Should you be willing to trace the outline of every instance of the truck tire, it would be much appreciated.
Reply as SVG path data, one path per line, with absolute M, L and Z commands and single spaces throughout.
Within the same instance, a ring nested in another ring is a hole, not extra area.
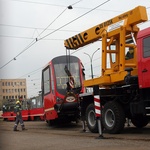
M 131 118 L 131 121 L 134 126 L 138 128 L 142 128 L 146 126 L 149 122 L 147 118 L 146 117 L 142 115 L 139 115 L 133 118 Z
M 94 104 L 89 104 L 86 110 L 86 120 L 88 128 L 92 133 L 97 133 L 98 131 L 98 126 L 97 121 L 95 115 L 95 111 Z
M 111 134 L 115 134 L 119 133 L 124 129 L 125 119 L 125 114 L 123 110 L 123 109 L 120 104 L 115 101 L 110 101 L 112 102 L 109 102 L 105 104 L 103 109 L 102 112 L 102 123 L 105 129 L 105 131 Z

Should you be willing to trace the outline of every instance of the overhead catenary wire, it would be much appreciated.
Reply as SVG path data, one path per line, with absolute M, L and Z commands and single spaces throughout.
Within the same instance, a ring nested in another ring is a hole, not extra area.
M 10 1 L 14 1 L 28 3 L 34 4 L 38 4 L 42 5 L 40 4 L 45 5 L 56 6 L 63 7 L 67 7 L 64 5 L 52 4 L 48 3 L 36 2 L 23 0 L 8 0 Z M 74 5 L 80 2 L 81 1 L 83 0 L 80 0 L 76 2 L 71 5 Z
M 0 36 L 0 37 L 4 37 L 8 38 L 6 37 L 10 38 L 8 37 L 12 38 L 25 39 L 30 39 L 28 40 L 34 39 L 36 38 L 30 37 L 25 37 L 13 36 L 1 35 Z M 61 41 L 64 41 L 64 39 L 42 39 L 45 40 L 54 40 L 59 41 L 57 40 Z
M 8 65 L 8 64 L 14 60 L 16 60 L 16 58 L 28 49 L 33 45 L 37 42 L 36 41 L 32 41 L 25 49 L 24 47 L 24 50 L 19 53 L 13 58 L 5 64 L 2 66 L 0 68 L 1 69 Z
M 40 67 L 32 71 L 21 76 L 16 79 L 21 78 L 25 76 L 29 76 L 37 72 L 42 70 L 43 67 Z
M 21 26 L 17 25 L 4 24 L 0 24 L 0 26 L 9 27 L 23 28 L 28 29 L 44 30 L 46 29 L 44 28 L 34 27 Z M 0 35 L 0 37 L 8 37 L 21 38 L 32 39 L 34 38 L 25 37 L 21 37 L 6 35 Z M 62 30 L 64 29 L 58 31 L 71 32 L 80 32 L 80 31 L 66 30 Z M 101 10 L 104 11 L 109 11 L 114 12 L 114 10 Z M 144 22 L 137 24 L 139 25 L 144 24 L 142 23 Z M 46 30 L 56 30 L 54 29 L 47 29 Z M 82 8 L 85 9 L 92 9 L 90 8 Z M 19 0 L 15 0 L 13 1 L 18 1 L 21 2 Z M 150 8 L 150 7 L 145 8 L 148 9 Z M 28 1 L 23 1 L 26 2 L 30 2 Z M 116 11 L 119 12 L 123 12 L 121 11 Z M 150 20 L 147 20 L 148 23 Z M 58 4 L 57 6 L 59 6 Z M 76 6 L 75 8 L 77 8 Z M 98 8 L 97 10 L 99 10 Z
M 50 5 L 48 6 L 61 7 L 65 7 L 67 6 L 63 5 L 58 4 L 60 5 L 56 4 L 44 3 L 40 2 L 36 2 L 23 0 L 22 1 L 18 0 L 8 0 L 10 1 L 14 1 L 21 2 L 34 4 L 43 5 L 48 5 L 46 6 Z M 100 9 L 96 9 L 98 10 L 105 11 L 117 12 L 121 12 L 123 11 L 114 10 L 110 10 Z M 93 8 L 78 7 L 75 7 L 73 8 L 82 9 L 88 9 L 89 10 Z M 78 3 L 83 0 L 80 0 L 78 1 L 71 5 L 73 5 Z
M 8 65 L 8 64 L 14 60 L 16 60 L 17 57 L 27 50 L 38 41 L 38 37 L 51 25 L 52 25 L 52 22 L 53 24 L 56 20 L 57 19 L 65 12 L 68 7 L 69 9 L 69 6 L 66 8 L 54 19 L 43 31 L 33 40 L 32 41 L 29 45 L 18 54 L 13 58 L 5 64 L 2 66 L 0 68 L 1 69 Z
M 0 26 L 8 27 L 19 28 L 30 29 L 34 30 L 32 29 L 36 30 L 34 29 L 40 30 L 44 30 L 45 28 L 34 27 L 24 26 L 15 25 L 5 24 L 0 24 Z M 81 32 L 79 31 L 75 30 L 77 31 L 73 30 L 62 30 L 64 29 L 58 31 L 67 32 Z M 50 30 L 56 30 L 54 29 L 47 29 L 47 31 Z
M 16 60 L 17 57 L 27 50 L 32 46 L 38 41 L 43 39 L 55 32 L 59 30 L 68 25 L 84 16 L 89 13 L 101 6 L 105 4 L 111 0 L 106 0 L 106 1 L 95 7 L 89 11 L 76 18 L 62 26 L 53 31 L 46 35 L 38 39 L 38 38 L 45 30 L 46 29 L 53 23 L 55 22 L 53 21 L 57 21 L 55 20 L 59 18 L 57 17 L 60 17 L 65 11 L 69 6 L 62 11 L 48 26 L 39 34 L 37 38 L 36 38 L 24 49 L 18 54 L 13 58 L 5 64 L 2 66 L 0 68 L 1 69 L 8 65 L 8 64 L 14 60 Z M 76 4 L 75 2 L 73 5 Z
M 41 68 L 40 67 L 40 69 L 41 69 Z M 30 73 L 29 72 L 29 74 L 30 74 Z
M 53 31 L 44 36 L 37 40 L 41 40 L 46 37 L 59 30 L 68 25 L 77 20 L 91 12 L 101 6 L 105 4 L 111 0 L 106 0 L 106 1 L 95 7 L 89 11 L 76 18 L 69 22 L 60 27 Z
M 76 2 L 71 5 L 70 5 L 63 10 L 50 24 L 37 36 L 36 41 L 37 39 L 37 38 L 49 28 L 61 15 L 68 9 L 72 9 L 72 6 L 82 1 L 83 0 L 80 0 Z M 22 0 L 22 2 L 23 2 L 23 1 Z

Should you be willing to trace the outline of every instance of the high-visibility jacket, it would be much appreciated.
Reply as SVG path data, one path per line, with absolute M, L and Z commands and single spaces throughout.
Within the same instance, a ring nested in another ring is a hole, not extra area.
M 16 101 L 16 104 L 14 108 L 14 112 L 20 112 L 22 110 L 20 101 Z

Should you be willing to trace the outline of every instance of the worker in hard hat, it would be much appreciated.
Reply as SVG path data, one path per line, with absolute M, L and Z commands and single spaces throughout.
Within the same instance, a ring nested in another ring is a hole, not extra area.
M 16 119 L 14 127 L 14 129 L 12 130 L 17 131 L 18 131 L 17 128 L 17 127 L 19 123 L 19 121 L 22 129 L 23 130 L 25 130 L 24 122 L 23 121 L 21 111 L 22 110 L 21 105 L 22 98 L 20 95 L 19 100 L 17 100 L 14 108 L 14 112 L 16 113 Z

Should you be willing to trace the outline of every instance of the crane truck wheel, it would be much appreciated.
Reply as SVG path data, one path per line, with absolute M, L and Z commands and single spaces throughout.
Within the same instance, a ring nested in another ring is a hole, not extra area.
M 131 120 L 132 124 L 138 128 L 142 128 L 146 126 L 149 122 L 147 118 L 146 117 L 142 115 L 139 115 L 133 118 L 131 118 Z
M 123 109 L 120 104 L 115 101 L 111 101 L 105 104 L 103 109 L 102 112 L 102 123 L 105 129 L 105 131 L 111 134 L 115 134 L 119 133 L 123 130 L 125 122 L 125 114 L 123 110 Z
M 98 128 L 97 121 L 95 115 L 95 111 L 94 104 L 89 104 L 86 110 L 86 120 L 88 128 L 92 133 L 97 133 L 98 132 Z

